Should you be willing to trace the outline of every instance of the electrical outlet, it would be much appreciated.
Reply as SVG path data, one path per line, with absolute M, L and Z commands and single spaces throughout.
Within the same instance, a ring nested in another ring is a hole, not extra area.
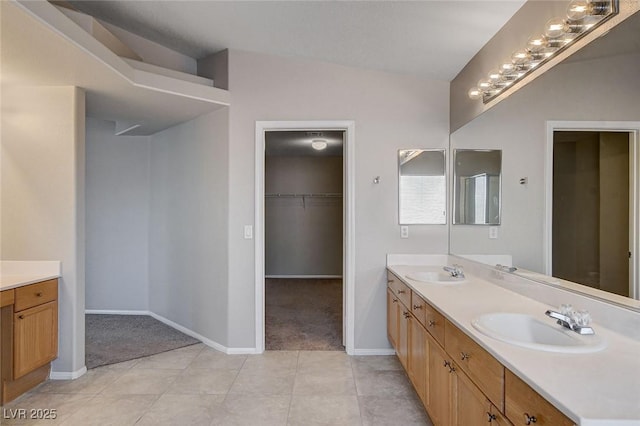
M 400 227 L 401 234 L 401 238 L 405 238 L 405 239 L 409 237 L 409 230 L 408 226 L 404 225 Z
M 489 229 L 489 239 L 497 239 L 498 237 L 498 227 L 496 226 L 490 226 Z
M 245 225 L 244 228 L 244 238 L 247 239 L 252 239 L 253 237 L 253 229 L 252 225 Z

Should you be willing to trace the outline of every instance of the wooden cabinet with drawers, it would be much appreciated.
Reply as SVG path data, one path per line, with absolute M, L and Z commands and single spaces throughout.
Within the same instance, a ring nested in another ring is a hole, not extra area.
M 502 426 L 526 424 L 569 426 L 575 424 L 507 369 L 496 359 L 392 273 L 388 271 L 387 309 L 388 315 L 387 322 L 389 339 L 434 424 L 438 426 L 470 426 L 488 424 Z
M 2 291 L 0 295 L 2 302 L 0 339 L 2 344 L 0 366 L 1 383 L 0 388 L 0 400 L 2 404 L 12 400 L 41 382 L 48 377 L 51 361 L 57 357 L 58 345 L 58 281 L 54 279 Z

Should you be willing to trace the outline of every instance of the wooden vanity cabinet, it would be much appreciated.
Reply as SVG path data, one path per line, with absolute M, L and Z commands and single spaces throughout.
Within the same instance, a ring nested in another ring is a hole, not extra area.
M 2 358 L 0 364 L 1 385 L 0 390 L 0 403 L 5 404 L 48 378 L 50 367 L 50 362 L 57 357 L 58 345 L 58 306 L 57 299 L 58 283 L 55 279 L 28 285 L 14 289 L 2 291 L 2 300 L 13 298 L 13 303 L 2 307 L 1 339 L 2 343 Z
M 514 425 L 541 425 L 570 426 L 575 424 L 507 369 L 495 358 L 390 272 L 388 272 L 387 307 L 387 322 L 389 339 L 435 426 Z
M 563 414 L 528 385 L 510 371 L 506 369 L 505 380 L 505 414 L 514 425 L 529 425 L 534 424 L 537 426 L 545 425 L 550 426 L 573 426 L 575 423 Z
M 502 364 L 470 338 L 457 327 L 447 320 L 445 323 L 445 350 L 455 359 L 457 364 L 475 384 L 499 410 L 504 411 L 504 368 Z
M 456 382 L 453 405 L 452 409 L 454 418 L 452 424 L 458 426 L 484 426 L 488 424 L 502 426 L 512 425 L 498 409 L 462 371 L 456 371 Z

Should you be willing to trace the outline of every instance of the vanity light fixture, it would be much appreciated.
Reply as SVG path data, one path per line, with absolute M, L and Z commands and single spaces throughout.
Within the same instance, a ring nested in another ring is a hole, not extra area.
M 328 145 L 326 141 L 327 140 L 319 139 L 313 139 L 311 145 L 314 150 L 318 150 L 318 151 L 326 149 Z
M 568 5 L 566 16 L 561 18 L 556 17 L 549 20 L 544 27 L 543 34 L 531 37 L 524 48 L 518 50 L 512 54 L 510 61 L 505 62 L 496 70 L 489 72 L 488 77 L 482 79 L 468 91 L 468 97 L 474 100 L 482 99 L 485 104 L 512 86 L 539 66 L 563 50 L 568 46 L 613 16 L 618 13 L 618 0 L 572 0 Z

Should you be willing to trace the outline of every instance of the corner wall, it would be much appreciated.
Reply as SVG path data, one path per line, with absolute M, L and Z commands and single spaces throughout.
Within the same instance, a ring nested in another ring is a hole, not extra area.
M 148 250 L 150 181 L 149 176 L 150 136 L 116 136 L 114 122 L 88 118 L 86 129 L 86 221 L 86 310 L 148 310 Z
M 3 85 L 2 90 L 1 221 L 1 259 L 6 260 L 60 260 L 62 264 L 62 275 L 59 286 L 59 355 L 52 365 L 52 371 L 80 374 L 85 365 L 84 354 L 84 286 L 85 275 L 84 254 L 84 224 L 85 98 L 84 91 L 75 87 L 20 87 Z
M 228 268 L 227 237 L 228 221 L 228 129 L 229 111 L 225 108 L 173 127 L 152 136 L 150 146 L 150 177 L 149 258 L 149 310 L 219 344 L 227 346 L 227 331 L 228 311 L 236 308 L 227 306 Z
M 255 348 L 255 262 L 254 241 L 243 239 L 243 225 L 254 223 L 255 127 L 256 121 L 305 120 L 355 120 L 355 225 L 356 229 L 355 302 L 355 348 L 376 350 L 390 348 L 386 335 L 385 254 L 390 253 L 435 253 L 444 254 L 448 252 L 447 225 L 411 226 L 409 239 L 401 239 L 398 224 L 397 151 L 402 148 L 448 148 L 449 83 L 380 72 L 370 71 L 323 63 L 236 51 L 229 51 L 229 88 L 233 96 L 230 123 L 229 162 L 229 217 L 228 221 L 229 261 L 229 346 L 236 348 Z M 379 185 L 371 183 L 375 176 L 382 177 Z

